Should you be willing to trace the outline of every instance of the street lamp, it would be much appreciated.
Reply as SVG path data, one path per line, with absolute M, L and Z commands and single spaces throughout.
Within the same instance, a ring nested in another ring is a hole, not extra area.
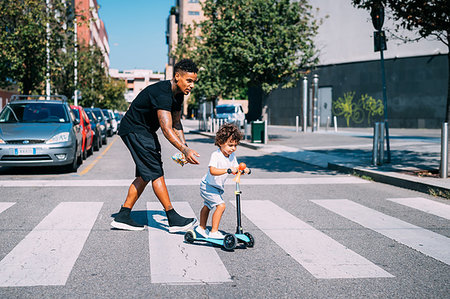
M 75 14 L 74 21 L 74 90 L 74 105 L 77 106 L 78 106 L 78 91 L 77 86 L 78 82 L 78 69 L 77 71 L 78 63 L 78 59 L 77 55 L 78 53 L 77 34 L 77 18 Z
M 390 163 L 391 159 L 390 149 L 389 132 L 388 120 L 387 111 L 387 103 L 386 84 L 385 75 L 384 56 L 383 51 L 387 49 L 386 44 L 385 33 L 382 28 L 384 21 L 384 8 L 381 2 L 376 2 L 372 7 L 370 14 L 372 19 L 372 23 L 374 27 L 377 31 L 374 32 L 374 48 L 375 52 L 380 51 L 380 57 L 382 77 L 382 89 L 384 109 L 384 117 L 386 137 L 387 163 Z

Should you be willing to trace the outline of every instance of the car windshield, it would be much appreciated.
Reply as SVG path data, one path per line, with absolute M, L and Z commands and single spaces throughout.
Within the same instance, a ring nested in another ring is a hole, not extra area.
M 235 107 L 233 106 L 218 106 L 217 105 L 216 110 L 218 114 L 235 113 Z
M 92 111 L 86 111 L 86 113 L 90 121 L 91 122 L 95 122 L 95 120 L 96 122 L 95 117 Z
M 103 119 L 103 117 L 102 113 L 98 110 L 93 110 L 92 112 L 94 113 L 97 118 Z
M 72 111 L 77 119 L 80 119 L 80 115 L 78 109 L 72 109 Z
M 64 108 L 62 104 L 52 103 L 15 103 L 7 105 L 0 114 L 0 122 L 9 122 L 30 123 L 34 123 L 38 122 L 43 123 L 65 123 L 69 122 L 69 117 Z

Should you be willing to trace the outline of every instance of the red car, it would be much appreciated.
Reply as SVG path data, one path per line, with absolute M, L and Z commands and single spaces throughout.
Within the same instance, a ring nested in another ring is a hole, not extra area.
M 89 118 L 84 110 L 81 106 L 78 106 L 70 105 L 70 107 L 74 113 L 77 119 L 79 119 L 82 127 L 82 155 L 83 159 L 86 159 L 88 155 L 92 155 L 93 153 L 93 144 L 94 134 L 90 123 Z

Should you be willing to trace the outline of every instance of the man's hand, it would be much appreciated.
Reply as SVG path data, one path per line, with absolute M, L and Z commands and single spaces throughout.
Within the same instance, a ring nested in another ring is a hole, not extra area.
M 197 159 L 197 157 L 201 156 L 194 150 L 189 148 L 190 147 L 185 146 L 183 149 L 182 153 L 183 153 L 187 162 L 191 164 L 199 164 L 199 162 Z

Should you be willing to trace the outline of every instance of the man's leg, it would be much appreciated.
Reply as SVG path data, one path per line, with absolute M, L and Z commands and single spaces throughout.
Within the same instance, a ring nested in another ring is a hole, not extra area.
M 111 224 L 114 228 L 128 230 L 144 230 L 144 225 L 138 224 L 131 218 L 130 214 L 131 210 L 138 199 L 144 190 L 149 181 L 144 181 L 141 177 L 137 177 L 130 186 L 128 190 L 127 196 L 125 202 Z
M 188 230 L 190 228 L 196 223 L 196 219 L 192 218 L 186 218 L 181 216 L 173 209 L 168 192 L 165 182 L 164 177 L 162 176 L 152 181 L 153 190 L 158 199 L 164 208 L 168 219 L 169 227 L 169 232 L 172 233 Z

